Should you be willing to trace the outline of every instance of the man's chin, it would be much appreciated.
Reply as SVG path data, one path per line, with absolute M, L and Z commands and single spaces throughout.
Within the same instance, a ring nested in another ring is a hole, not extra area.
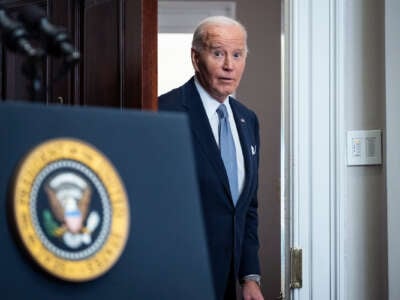
M 234 93 L 234 91 L 227 91 L 223 93 L 224 97 L 225 98 L 226 98 Z

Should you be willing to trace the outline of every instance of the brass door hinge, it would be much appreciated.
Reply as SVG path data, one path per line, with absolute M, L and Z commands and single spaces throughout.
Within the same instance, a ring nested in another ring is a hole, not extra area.
M 291 272 L 290 277 L 291 277 L 290 284 L 290 288 L 294 289 L 301 288 L 302 286 L 302 249 L 296 248 L 291 248 L 290 251 Z

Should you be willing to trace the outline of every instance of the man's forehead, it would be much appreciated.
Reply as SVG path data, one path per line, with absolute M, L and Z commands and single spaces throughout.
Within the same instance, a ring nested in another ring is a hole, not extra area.
M 227 44 L 234 44 L 237 46 L 246 44 L 245 43 L 245 36 L 242 31 L 238 30 L 234 31 L 220 30 L 214 30 L 212 29 L 207 31 L 204 37 L 204 42 L 209 46 L 217 47 L 221 47 Z
M 232 24 L 208 24 L 204 29 L 206 35 L 214 36 L 227 35 L 231 35 L 240 36 L 240 37 L 244 38 L 245 34 L 243 29 L 240 26 Z

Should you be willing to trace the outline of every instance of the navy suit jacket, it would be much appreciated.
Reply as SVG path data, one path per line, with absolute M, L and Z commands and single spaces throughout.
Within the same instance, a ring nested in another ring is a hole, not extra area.
M 197 173 L 198 177 L 210 259 L 217 299 L 222 299 L 228 279 L 229 272 L 232 265 L 235 276 L 240 278 L 250 274 L 260 274 L 258 255 L 259 244 L 257 230 L 258 225 L 257 202 L 259 150 L 259 127 L 256 114 L 231 97 L 230 102 L 237 128 L 245 162 L 245 184 L 236 206 L 234 206 L 230 192 L 228 179 L 221 156 L 199 94 L 192 78 L 182 86 L 159 97 L 159 110 L 187 112 L 192 133 Z

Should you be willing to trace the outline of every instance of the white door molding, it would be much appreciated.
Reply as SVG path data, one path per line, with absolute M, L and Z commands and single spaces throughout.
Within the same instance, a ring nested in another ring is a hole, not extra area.
M 344 27 L 343 0 L 287 0 L 288 30 L 286 36 L 287 50 L 286 57 L 289 73 L 286 83 L 286 89 L 290 110 L 290 175 L 291 247 L 303 248 L 303 287 L 292 291 L 291 295 L 294 300 L 319 299 L 331 300 L 342 299 L 344 279 L 343 266 L 343 219 L 345 192 L 345 132 L 344 128 L 343 53 L 344 42 L 343 31 Z
M 386 0 L 385 5 L 385 40 L 386 80 L 386 169 L 387 191 L 388 245 L 388 288 L 389 300 L 400 299 L 400 286 L 398 282 L 400 274 L 400 240 L 399 236 L 400 220 L 399 216 L 400 206 L 399 198 L 400 190 L 400 155 L 399 157 L 400 147 L 399 131 L 400 125 L 400 88 L 399 84 L 400 74 L 400 64 L 398 56 L 400 49 L 400 38 L 399 29 L 400 23 L 399 19 L 400 9 L 400 3 L 396 0 Z

